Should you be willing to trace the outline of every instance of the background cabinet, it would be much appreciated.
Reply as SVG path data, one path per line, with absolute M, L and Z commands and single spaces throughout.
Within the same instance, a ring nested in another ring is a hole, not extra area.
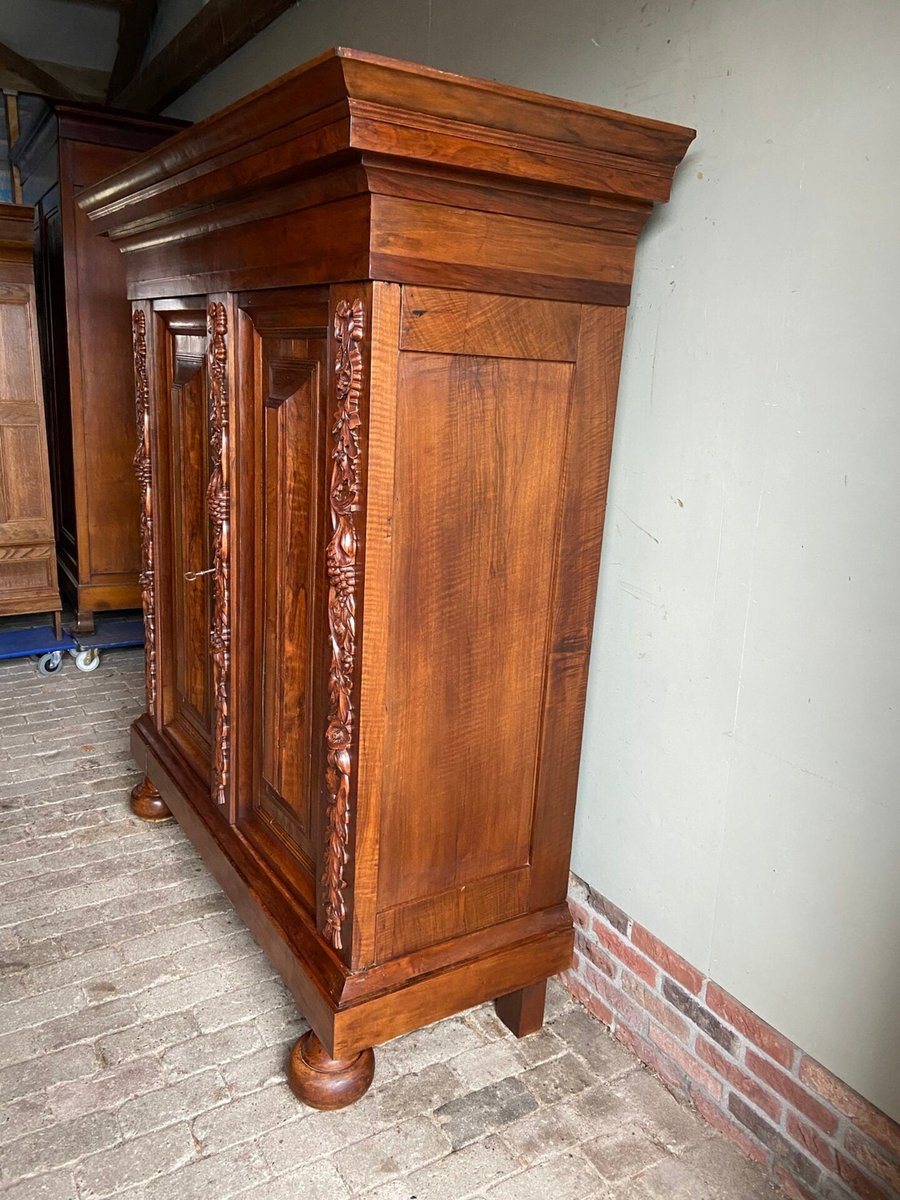
M 97 107 L 24 96 L 20 98 L 21 135 L 11 154 L 20 169 L 25 200 L 35 206 L 35 252 L 42 353 L 60 579 L 65 597 L 76 611 L 76 630 L 88 633 L 93 627 L 93 611 L 136 607 L 140 604 L 137 489 L 133 469 L 133 388 L 124 264 L 113 245 L 94 236 L 76 200 L 80 192 L 182 127 L 184 123 L 128 116 Z
M 148 778 L 133 793 L 133 809 L 148 820 L 175 814 L 292 990 L 314 1031 L 293 1049 L 289 1078 L 299 1097 L 332 1108 L 360 1096 L 373 1074 L 372 1045 L 490 998 L 518 1035 L 540 1027 L 546 978 L 570 965 L 573 935 L 565 896 L 618 371 L 636 241 L 655 201 L 664 201 L 692 131 L 343 50 L 330 53 L 204 122 L 84 196 L 82 206 L 125 253 L 131 295 L 138 404 L 148 711 L 133 727 L 132 747 Z
M 33 242 L 33 212 L 30 207 L 4 204 L 0 206 L 0 611 L 2 615 L 51 611 L 58 616 L 61 606 L 57 582 L 46 434 L 44 422 L 32 258 Z

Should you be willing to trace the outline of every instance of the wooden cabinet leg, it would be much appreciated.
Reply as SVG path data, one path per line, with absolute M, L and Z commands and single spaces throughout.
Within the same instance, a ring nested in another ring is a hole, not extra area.
M 83 635 L 91 635 L 95 633 L 95 619 L 93 611 L 77 610 L 71 627 L 72 633 Z
M 354 1057 L 346 1059 L 332 1059 L 313 1032 L 309 1031 L 299 1039 L 292 1049 L 287 1074 L 289 1084 L 296 1097 L 312 1108 L 324 1110 L 335 1110 L 348 1106 L 362 1097 L 368 1089 L 374 1076 L 374 1051 L 367 1048 Z
M 497 998 L 495 1002 L 495 1010 L 500 1020 L 519 1038 L 526 1036 L 539 1030 L 543 1024 L 547 980 L 534 984 Z
M 62 638 L 62 613 L 58 611 L 53 613 L 53 620 L 54 636 L 58 641 Z
M 172 814 L 164 802 L 155 786 L 149 779 L 145 778 L 142 782 L 136 785 L 131 794 L 130 806 L 133 813 L 143 820 L 150 822 L 160 821 L 170 818 Z

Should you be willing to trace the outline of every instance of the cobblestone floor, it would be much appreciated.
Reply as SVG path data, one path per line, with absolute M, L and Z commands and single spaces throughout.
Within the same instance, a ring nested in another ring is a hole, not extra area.
M 91 1200 L 103 1197 L 329 1200 L 364 1195 L 373 1200 L 457 1200 L 476 1195 L 498 1200 L 651 1200 L 774 1200 L 775 1195 L 756 1168 L 684 1108 L 557 985 L 552 986 L 547 1025 L 540 1033 L 517 1043 L 485 1006 L 397 1040 L 377 1050 L 376 1085 L 360 1103 L 336 1115 L 303 1109 L 289 1093 L 282 1071 L 287 1051 L 303 1028 L 291 998 L 176 825 L 148 828 L 128 814 L 126 798 L 137 777 L 128 752 L 126 727 L 141 707 L 142 657 L 139 651 L 108 652 L 98 672 L 81 675 L 69 659 L 60 675 L 42 679 L 28 662 L 0 662 L 0 1102 L 0 1192 L 11 1200 Z

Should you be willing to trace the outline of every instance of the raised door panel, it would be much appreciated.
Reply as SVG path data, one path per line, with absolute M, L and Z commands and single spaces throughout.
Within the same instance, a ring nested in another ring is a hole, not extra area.
M 210 643 L 212 613 L 211 536 L 207 499 L 210 475 L 210 457 L 206 309 L 162 311 L 160 356 L 162 367 L 158 406 L 158 438 L 164 462 L 156 491 L 160 515 L 157 561 L 165 564 L 161 576 L 162 587 L 167 587 L 169 603 L 164 607 L 168 626 L 162 639 L 169 652 L 166 657 L 164 724 L 202 771 L 208 769 L 213 733 L 212 673 Z
M 580 306 L 406 288 L 400 333 L 385 756 L 380 841 L 377 954 L 383 959 L 527 912 L 534 853 L 533 835 L 546 676 Z
M 30 595 L 51 607 L 56 580 L 52 551 L 53 531 L 46 442 L 40 393 L 34 291 L 30 285 L 0 282 L 0 611 L 16 611 L 17 597 L 26 605 L 25 612 L 36 606 L 27 604 Z
M 317 292 L 294 291 L 241 297 L 241 416 L 245 466 L 251 466 L 246 447 L 253 445 L 252 496 L 254 619 L 252 633 L 253 655 L 243 675 L 254 701 L 250 725 L 249 785 L 241 814 L 247 834 L 256 838 L 274 864 L 296 879 L 298 862 L 303 869 L 302 893 L 312 906 L 315 857 L 320 821 L 323 722 L 321 708 L 326 673 L 323 650 L 322 582 L 324 554 L 322 497 L 326 464 L 324 394 L 327 305 Z

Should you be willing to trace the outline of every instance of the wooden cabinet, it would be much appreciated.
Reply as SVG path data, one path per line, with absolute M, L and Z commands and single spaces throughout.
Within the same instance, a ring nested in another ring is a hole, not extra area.
M 573 933 L 565 897 L 618 370 L 637 237 L 694 135 L 681 128 L 343 50 L 328 54 L 186 132 L 82 197 L 84 210 L 124 253 L 132 299 L 142 497 L 148 712 L 133 726 L 133 752 L 148 776 L 132 797 L 135 811 L 149 819 L 175 814 L 285 979 L 314 1030 L 291 1054 L 290 1083 L 306 1102 L 333 1108 L 357 1098 L 372 1077 L 372 1045 L 490 998 L 519 1035 L 540 1027 L 546 978 L 570 965 Z
M 139 607 L 138 493 L 134 474 L 132 366 L 124 262 L 109 241 L 95 237 L 75 200 L 81 191 L 170 135 L 185 123 L 115 114 L 99 107 L 21 96 L 22 135 L 11 153 L 21 172 L 24 198 L 35 207 L 35 256 L 59 571 L 64 596 L 76 611 L 76 630 L 90 632 L 95 611 Z
M 27 206 L 0 204 L 0 615 L 53 611 L 59 629 L 60 600 L 57 582 L 47 446 L 42 397 L 33 269 L 33 210 Z

